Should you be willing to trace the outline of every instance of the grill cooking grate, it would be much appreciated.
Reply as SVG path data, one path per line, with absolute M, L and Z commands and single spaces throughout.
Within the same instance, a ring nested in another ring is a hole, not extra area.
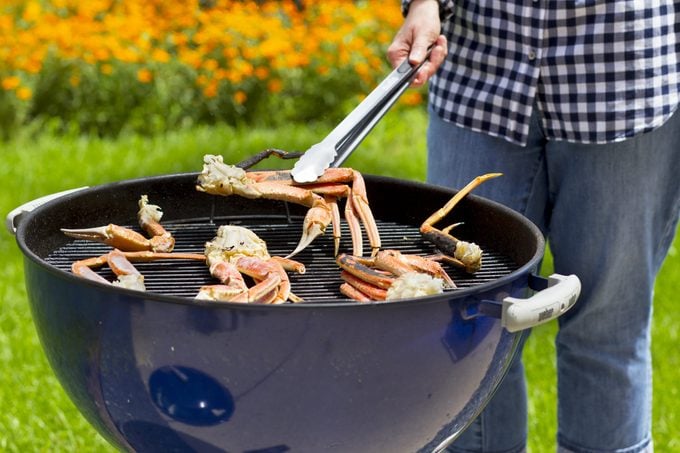
M 279 216 L 233 217 L 219 219 L 199 219 L 177 222 L 164 222 L 164 226 L 176 239 L 175 252 L 203 253 L 205 243 L 214 237 L 219 225 L 228 224 L 243 226 L 252 230 L 266 242 L 270 255 L 284 256 L 296 247 L 302 228 L 302 218 Z M 294 258 L 305 264 L 307 271 L 304 275 L 289 274 L 293 292 L 307 302 L 336 302 L 341 299 L 347 300 L 339 291 L 341 282 L 339 269 L 335 262 L 333 254 L 333 240 L 328 231 L 325 236 L 319 237 L 306 249 Z M 163 260 L 149 263 L 134 263 L 138 270 L 144 275 L 147 292 L 191 298 L 195 296 L 201 286 L 218 283 L 210 275 L 204 263 L 185 260 Z M 383 249 L 396 249 L 404 253 L 427 255 L 437 253 L 435 247 L 422 239 L 416 226 L 376 220 L 381 236 Z M 516 270 L 518 266 L 511 259 L 484 247 L 484 243 L 479 243 L 485 254 L 482 268 L 474 275 L 469 275 L 449 265 L 444 266 L 459 288 L 466 288 L 495 280 Z M 47 256 L 46 261 L 57 268 L 70 272 L 70 266 L 75 261 L 107 253 L 111 248 L 102 244 L 81 240 L 73 240 Z M 349 252 L 351 247 L 350 236 L 344 221 L 340 250 Z M 114 279 L 113 273 L 106 267 L 96 271 L 110 281 Z M 365 242 L 364 251 L 370 251 L 369 245 Z M 137 226 L 127 226 L 139 231 Z

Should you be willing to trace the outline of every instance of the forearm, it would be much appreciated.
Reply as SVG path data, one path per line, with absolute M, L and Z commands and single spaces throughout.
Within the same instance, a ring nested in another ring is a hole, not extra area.
M 412 5 L 416 5 L 420 3 L 437 3 L 438 7 L 439 15 L 440 19 L 443 20 L 447 19 L 453 14 L 453 10 L 454 4 L 453 0 L 402 0 L 401 2 L 402 12 L 405 17 L 407 16 Z

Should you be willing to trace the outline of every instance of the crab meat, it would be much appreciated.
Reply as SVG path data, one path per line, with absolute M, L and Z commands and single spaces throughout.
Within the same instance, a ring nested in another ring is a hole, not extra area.
M 208 285 L 201 288 L 196 298 L 206 300 L 221 300 L 248 303 L 283 303 L 289 300 L 296 302 L 301 300 L 291 293 L 290 283 L 286 270 L 302 273 L 306 271 L 303 264 L 290 259 L 270 256 L 265 242 L 249 229 L 232 225 L 219 226 L 216 237 L 205 244 L 205 256 L 211 275 L 221 282 L 217 285 Z M 251 278 L 257 283 L 249 288 L 243 278 L 243 273 Z
M 197 190 L 212 194 L 226 196 L 234 194 L 249 198 L 262 198 L 285 201 L 305 206 L 309 208 L 303 222 L 303 231 L 299 244 L 287 257 L 291 257 L 302 251 L 332 223 L 335 248 L 335 255 L 339 252 L 340 230 L 337 199 L 346 198 L 344 214 L 351 233 L 353 254 L 357 256 L 363 255 L 360 221 L 365 227 L 373 255 L 381 246 L 378 230 L 367 200 L 365 184 L 361 173 L 349 168 L 330 168 L 316 182 L 309 184 L 298 184 L 292 178 L 289 170 L 277 171 L 261 171 L 247 172 L 242 168 L 224 163 L 222 156 L 214 155 L 205 155 L 203 169 L 198 178 Z
M 138 219 L 140 227 L 152 237 L 148 238 L 132 230 L 113 224 L 109 224 L 105 226 L 81 229 L 61 229 L 67 236 L 104 243 L 118 249 L 126 251 L 141 251 L 170 252 L 174 249 L 175 240 L 171 235 L 160 223 L 162 216 L 162 211 L 159 206 L 148 203 L 148 195 L 142 195 L 138 203 L 139 208 Z
M 386 300 L 391 300 L 420 297 L 431 295 L 439 294 L 444 291 L 444 280 L 424 273 L 414 272 L 408 272 L 397 278 L 386 292 Z

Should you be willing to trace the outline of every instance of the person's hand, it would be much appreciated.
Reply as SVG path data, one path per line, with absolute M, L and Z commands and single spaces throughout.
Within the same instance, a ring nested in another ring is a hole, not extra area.
M 417 64 L 423 61 L 427 50 L 430 45 L 434 46 L 428 60 L 419 70 L 412 82 L 412 86 L 421 86 L 435 73 L 444 60 L 447 52 L 447 42 L 445 37 L 440 34 L 441 26 L 438 1 L 434 0 L 414 0 L 411 4 L 404 22 L 387 51 L 387 56 L 391 64 L 395 68 L 407 58 L 411 64 Z

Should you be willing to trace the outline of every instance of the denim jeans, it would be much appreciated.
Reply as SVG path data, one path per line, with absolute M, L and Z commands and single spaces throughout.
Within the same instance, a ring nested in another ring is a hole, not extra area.
M 582 283 L 582 292 L 575 306 L 559 319 L 559 330 L 556 340 L 558 387 L 558 447 L 560 451 L 629 453 L 652 450 L 651 431 L 651 369 L 650 328 L 654 281 L 675 234 L 680 210 L 680 113 L 676 113 L 665 124 L 652 132 L 619 142 L 607 144 L 579 144 L 545 140 L 537 114 L 532 119 L 529 144 L 524 147 L 453 125 L 431 114 L 428 132 L 428 182 L 458 188 L 482 173 L 501 172 L 505 175 L 485 183 L 473 193 L 501 202 L 528 217 L 543 231 L 549 241 L 557 274 L 577 274 Z M 449 448 L 452 452 L 517 452 L 525 449 L 527 433 L 526 389 L 521 357 L 519 353 L 508 374 L 483 412 Z

